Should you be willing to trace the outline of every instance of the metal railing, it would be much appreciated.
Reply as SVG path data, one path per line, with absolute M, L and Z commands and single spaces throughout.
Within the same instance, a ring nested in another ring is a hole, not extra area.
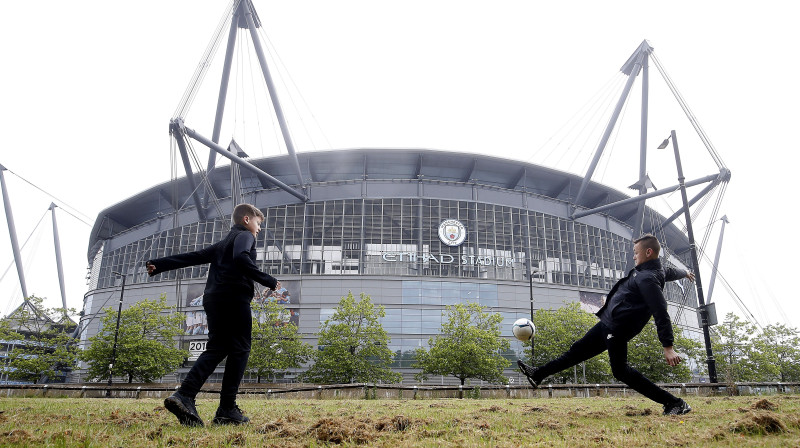
M 535 389 L 525 386 L 497 385 L 436 386 L 432 385 L 347 384 L 329 385 L 297 384 L 251 384 L 242 384 L 238 393 L 243 397 L 260 397 L 265 399 L 282 398 L 355 399 L 361 398 L 374 399 L 429 399 L 462 398 L 540 398 L 618 396 L 632 396 L 637 393 L 624 384 L 547 384 Z M 91 384 L 18 384 L 0 385 L 0 397 L 62 397 L 85 398 L 107 397 L 124 398 L 165 398 L 178 388 L 178 383 L 119 384 L 107 385 Z M 734 384 L 718 383 L 668 383 L 659 385 L 674 394 L 687 396 L 800 394 L 800 382 L 743 382 Z M 199 398 L 214 398 L 220 393 L 220 384 L 208 384 L 201 391 Z

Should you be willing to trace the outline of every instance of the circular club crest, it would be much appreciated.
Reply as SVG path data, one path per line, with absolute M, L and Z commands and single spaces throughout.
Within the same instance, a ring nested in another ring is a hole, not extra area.
M 444 220 L 439 227 L 438 234 L 441 241 L 448 246 L 457 246 L 463 243 L 466 237 L 466 230 L 464 225 L 459 220 Z

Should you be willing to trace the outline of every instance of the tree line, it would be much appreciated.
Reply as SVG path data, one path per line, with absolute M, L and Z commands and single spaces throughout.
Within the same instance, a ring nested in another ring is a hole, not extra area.
M 533 341 L 524 343 L 521 353 L 512 351 L 510 341 L 501 328 L 503 317 L 476 303 L 462 303 L 445 307 L 440 332 L 411 353 L 391 352 L 391 339 L 380 323 L 385 314 L 384 307 L 373 303 L 369 296 L 349 294 L 341 299 L 332 316 L 320 324 L 317 348 L 305 343 L 284 306 L 273 301 L 253 302 L 253 344 L 247 370 L 260 382 L 278 379 L 288 372 L 305 369 L 297 377 L 298 381 L 330 384 L 399 382 L 403 377 L 391 367 L 400 358 L 411 358 L 416 380 L 423 381 L 433 375 L 455 377 L 463 386 L 469 379 L 507 385 L 509 379 L 502 373 L 519 356 L 540 365 L 562 354 L 597 321 L 595 316 L 580 309 L 579 303 L 572 303 L 555 310 L 539 309 L 531 316 L 537 330 Z M 126 378 L 128 382 L 151 382 L 175 371 L 188 360 L 189 351 L 179 345 L 185 316 L 167 303 L 163 294 L 158 300 L 145 299 L 122 311 L 116 331 L 117 311 L 111 308 L 104 309 L 99 332 L 89 339 L 86 350 L 79 350 L 67 326 L 35 324 L 65 315 L 64 310 L 42 308 L 42 299 L 31 298 L 32 307 L 20 310 L 0 322 L 0 340 L 6 347 L 5 379 L 36 382 L 56 380 L 82 361 L 88 364 L 87 375 L 90 380 L 103 381 L 109 378 L 116 337 L 116 350 L 113 359 L 113 376 Z M 771 381 L 800 381 L 800 330 L 781 324 L 760 328 L 729 313 L 722 323 L 713 328 L 712 340 L 719 379 L 724 382 Z M 652 319 L 642 332 L 629 343 L 629 363 L 655 382 L 687 382 L 706 374 L 705 351 L 701 343 L 674 327 L 676 348 L 688 362 L 672 368 L 666 365 Z M 603 353 L 570 370 L 561 372 L 546 380 L 555 383 L 614 383 L 607 354 Z

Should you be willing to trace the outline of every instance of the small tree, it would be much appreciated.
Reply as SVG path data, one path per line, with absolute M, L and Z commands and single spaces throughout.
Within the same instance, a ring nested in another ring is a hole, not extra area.
M 0 336 L 10 347 L 8 354 L 8 378 L 36 383 L 61 377 L 73 368 L 77 360 L 77 347 L 74 339 L 70 335 L 76 325 L 66 316 L 68 311 L 62 308 L 44 308 L 42 298 L 31 296 L 5 319 L 0 326 Z
M 297 368 L 310 359 L 313 353 L 312 347 L 301 340 L 301 336 L 297 332 L 297 326 L 290 322 L 287 309 L 274 301 L 254 302 L 253 311 L 252 347 L 248 363 L 248 370 L 257 375 L 259 383 L 262 377 L 269 377 L 285 371 L 291 368 Z
M 429 339 L 430 349 L 421 348 L 417 350 L 415 367 L 422 370 L 416 375 L 417 379 L 426 379 L 428 375 L 437 375 L 454 376 L 460 380 L 460 384 L 464 385 L 466 379 L 474 378 L 493 383 L 507 383 L 507 378 L 502 375 L 503 369 L 511 364 L 501 354 L 509 349 L 509 341 L 501 336 L 500 325 L 503 319 L 500 314 L 484 312 L 484 307 L 476 303 L 448 305 L 444 314 L 448 321 L 442 323 L 440 334 Z
M 347 296 L 342 298 L 332 317 L 326 320 L 321 326 L 318 340 L 319 350 L 315 354 L 315 364 L 300 378 L 315 383 L 392 382 L 398 382 L 402 377 L 388 368 L 394 355 L 388 346 L 390 338 L 378 320 L 385 315 L 384 307 L 373 305 L 369 296 L 362 293 L 358 302 L 350 291 Z
M 789 327 L 783 324 L 768 325 L 757 339 L 759 340 L 758 346 L 769 350 L 774 353 L 777 364 L 778 371 L 777 380 L 783 382 L 800 381 L 800 333 L 797 328 Z
M 7 344 L 12 344 L 17 341 L 21 341 L 24 337 L 23 335 L 12 329 L 10 323 L 8 319 L 0 320 L 0 340 Z
M 188 355 L 188 351 L 177 347 L 178 342 L 175 338 L 183 333 L 184 315 L 174 312 L 175 306 L 166 306 L 166 297 L 162 294 L 158 300 L 144 299 L 121 312 L 117 342 L 116 355 L 113 367 L 113 374 L 128 377 L 129 384 L 135 379 L 142 382 L 150 382 L 177 369 Z M 89 339 L 90 345 L 82 354 L 81 359 L 89 363 L 88 377 L 100 380 L 108 379 L 114 341 L 117 315 L 117 310 L 111 307 L 104 309 L 105 313 L 101 320 L 102 330 Z
M 691 362 L 683 362 L 676 366 L 670 368 L 666 363 L 663 353 L 663 347 L 658 338 L 657 331 L 652 318 L 640 333 L 628 342 L 628 363 L 653 382 L 686 382 L 692 378 Z M 674 345 L 675 349 L 682 354 L 686 361 L 691 360 L 695 362 L 699 359 L 701 350 L 701 343 L 685 336 L 677 327 L 673 325 Z
M 554 310 L 541 309 L 536 311 L 533 316 L 533 321 L 536 327 L 536 334 L 534 338 L 534 365 L 540 366 L 554 359 L 567 351 L 574 342 L 583 337 L 586 332 L 598 322 L 596 316 L 580 309 L 580 305 L 576 302 Z M 610 381 L 612 377 L 607 351 L 585 362 L 585 368 L 587 382 L 594 383 L 601 383 Z M 555 383 L 566 383 L 575 381 L 575 370 L 569 369 L 550 376 Z M 530 357 L 530 348 L 526 348 L 526 352 Z M 527 347 L 531 343 L 525 343 Z
M 712 343 L 717 369 L 721 380 L 729 383 L 745 381 L 770 381 L 780 374 L 777 355 L 767 347 L 768 343 L 762 338 L 754 337 L 759 333 L 754 325 L 741 319 L 733 313 L 728 313 L 722 323 L 714 327 L 715 333 L 712 338 Z

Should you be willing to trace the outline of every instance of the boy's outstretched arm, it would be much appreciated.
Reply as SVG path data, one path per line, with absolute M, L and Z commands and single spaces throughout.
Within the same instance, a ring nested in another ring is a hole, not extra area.
M 670 281 L 675 281 L 687 278 L 693 283 L 695 279 L 695 275 L 691 272 L 669 266 L 669 267 L 664 268 L 665 274 L 665 280 L 669 282 Z
M 153 276 L 166 271 L 208 263 L 212 261 L 211 257 L 212 253 L 210 247 L 197 251 L 174 255 L 146 261 L 145 265 L 149 276 Z

